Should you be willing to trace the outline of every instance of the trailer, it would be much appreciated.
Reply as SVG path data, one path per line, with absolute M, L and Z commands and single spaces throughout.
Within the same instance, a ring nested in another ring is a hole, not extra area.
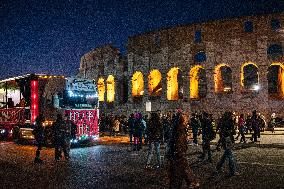
M 81 78 L 36 74 L 29 74 L 25 75 L 2 80 L 0 82 L 0 140 L 31 141 L 35 140 L 32 134 L 36 117 L 42 113 L 45 119 L 44 125 L 45 129 L 45 140 L 48 145 L 53 144 L 52 126 L 56 119 L 57 114 L 68 115 L 70 119 L 75 125 L 75 132 L 71 140 L 72 143 L 84 143 L 92 141 L 98 138 L 99 134 L 98 120 L 99 116 L 99 107 L 98 92 L 95 84 L 93 80 Z

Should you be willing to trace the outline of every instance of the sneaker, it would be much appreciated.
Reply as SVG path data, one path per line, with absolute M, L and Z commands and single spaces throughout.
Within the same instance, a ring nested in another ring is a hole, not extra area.
M 190 188 L 197 189 L 195 188 L 200 188 L 200 183 L 197 181 L 195 181 L 191 183 L 189 187 Z
M 146 165 L 145 168 L 147 170 L 149 170 L 153 168 L 149 165 Z
M 229 177 L 230 176 L 239 176 L 241 174 L 238 172 L 234 172 L 236 173 L 230 173 Z

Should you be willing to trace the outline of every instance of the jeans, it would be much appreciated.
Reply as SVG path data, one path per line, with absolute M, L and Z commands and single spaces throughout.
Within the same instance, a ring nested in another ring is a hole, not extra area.
M 133 142 L 133 131 L 130 131 L 129 134 L 130 140 L 130 144 L 134 143 Z
M 44 142 L 40 141 L 38 143 L 37 141 L 37 146 L 36 155 L 35 159 L 38 160 L 40 160 L 40 153 L 42 149 L 43 143 Z
M 203 151 L 201 157 L 203 159 L 205 159 L 207 153 L 208 157 L 208 160 L 211 161 L 212 161 L 212 153 L 210 147 L 210 141 L 206 141 L 208 140 L 202 142 L 202 147 Z
M 69 159 L 71 157 L 69 156 L 70 150 L 70 140 L 69 138 L 67 139 L 61 139 L 56 142 L 55 147 L 55 159 L 58 160 L 63 156 L 61 154 L 62 152 L 63 151 L 65 159 Z
M 231 175 L 234 175 L 236 171 L 236 164 L 234 155 L 232 149 L 225 149 L 224 153 L 220 160 L 217 164 L 217 168 L 216 166 L 217 171 L 220 171 L 221 170 L 224 163 L 227 158 L 228 158 L 229 162 L 229 167 L 230 171 L 229 169 Z
M 194 132 L 193 133 L 193 143 L 196 144 L 198 143 L 197 139 L 198 135 L 198 133 Z
M 146 165 L 149 165 L 151 161 L 153 154 L 154 146 L 155 148 L 156 154 L 157 156 L 157 160 L 160 167 L 162 163 L 161 163 L 160 148 L 160 142 L 150 142 L 149 145 L 147 159 Z

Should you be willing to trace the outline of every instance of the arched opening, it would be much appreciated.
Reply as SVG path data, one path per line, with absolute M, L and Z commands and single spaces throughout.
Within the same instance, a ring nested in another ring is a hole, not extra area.
M 109 75 L 106 82 L 107 84 L 107 102 L 112 103 L 110 102 L 114 102 L 115 90 L 115 85 L 114 76 L 110 75 Z
M 204 51 L 199 51 L 201 52 L 196 53 L 194 57 L 194 61 L 197 62 L 202 62 L 206 61 L 206 55 Z
M 133 74 L 132 81 L 132 96 L 134 97 L 138 97 L 143 96 L 144 92 L 144 85 L 143 74 L 140 72 L 136 72 Z
M 205 69 L 202 66 L 198 65 L 197 65 L 192 68 L 191 67 L 190 74 L 190 99 L 199 99 L 205 97 L 207 92 L 207 82 Z
M 275 59 L 280 58 L 284 55 L 283 54 L 282 46 L 278 44 L 273 44 L 269 46 L 267 50 L 267 51 L 268 58 Z
M 128 79 L 124 76 L 120 82 L 121 82 L 121 94 L 120 92 L 121 96 L 121 101 L 122 103 L 126 103 L 128 100 Z
M 241 85 L 243 90 L 247 90 L 258 91 L 260 88 L 259 83 L 259 79 L 258 68 L 256 64 L 251 62 L 250 62 L 243 64 L 243 65 L 241 69 Z
M 215 91 L 217 93 L 224 93 L 231 92 L 232 90 L 232 71 L 230 67 L 228 65 L 224 64 L 220 64 L 215 67 L 214 75 Z
M 104 102 L 105 87 L 104 80 L 103 78 L 99 78 L 98 82 L 97 86 L 98 84 L 98 90 L 99 100 L 100 102 Z
M 162 86 L 161 81 L 162 77 L 161 73 L 157 70 L 152 70 L 149 75 L 148 77 L 148 81 L 149 95 L 152 96 L 161 96 L 162 92 Z
M 273 63 L 269 66 L 268 71 L 267 77 L 268 81 L 268 93 L 270 97 L 277 98 L 284 98 L 284 68 L 283 64 L 279 63 Z
M 176 67 L 172 68 L 171 68 L 169 72 L 167 74 L 167 99 L 170 100 L 175 100 L 182 99 L 183 97 L 183 78 L 182 73 L 180 69 Z

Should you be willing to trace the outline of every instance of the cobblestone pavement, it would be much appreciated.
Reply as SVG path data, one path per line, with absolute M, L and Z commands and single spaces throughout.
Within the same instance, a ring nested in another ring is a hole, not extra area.
M 168 188 L 168 181 L 165 167 L 160 170 L 145 170 L 146 145 L 142 151 L 137 153 L 130 150 L 129 146 L 125 144 L 117 144 L 113 143 L 109 144 L 105 143 L 90 147 L 71 149 L 71 160 L 67 162 L 63 160 L 58 162 L 54 162 L 54 152 L 52 148 L 47 148 L 42 151 L 42 157 L 45 163 L 41 165 L 33 165 L 33 159 L 35 152 L 35 146 L 30 146 L 18 145 L 11 143 L 0 143 L 0 188 L 103 188 Z M 215 177 L 211 177 L 215 166 L 222 153 L 215 150 L 215 146 L 212 144 L 213 154 L 213 163 L 204 163 L 199 161 L 197 157 L 201 151 L 201 146 L 189 146 L 188 159 L 194 172 L 201 181 L 201 188 L 284 188 L 284 141 L 284 135 L 274 136 L 274 140 L 268 136 L 263 136 L 260 143 L 242 145 L 236 144 L 235 154 L 237 159 L 239 176 L 228 177 L 227 164 L 225 167 L 225 172 Z M 153 166 L 155 163 L 155 157 L 153 160 Z M 270 140 L 277 141 L 273 143 Z

